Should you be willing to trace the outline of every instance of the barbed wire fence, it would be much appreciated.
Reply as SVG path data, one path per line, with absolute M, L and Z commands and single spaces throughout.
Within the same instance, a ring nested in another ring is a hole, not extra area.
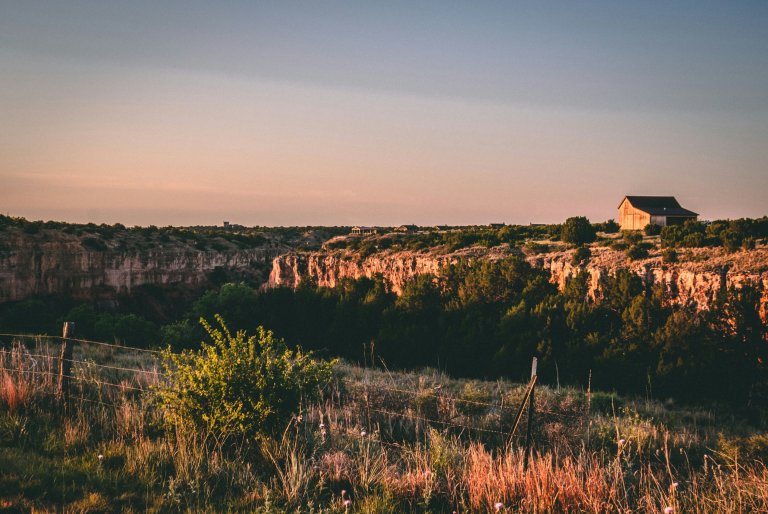
M 134 399 L 149 392 L 165 378 L 162 368 L 162 351 L 73 337 L 74 323 L 65 323 L 62 336 L 0 333 L 0 373 L 19 378 L 39 377 L 41 388 L 57 401 L 65 413 L 73 402 L 81 402 L 107 408 L 119 408 L 126 397 Z M 527 426 L 524 446 L 528 456 L 532 447 L 531 435 L 535 421 L 534 393 L 537 382 L 536 361 L 534 357 L 530 382 L 521 386 L 522 400 L 508 402 L 502 393 L 498 402 L 492 402 L 458 396 L 442 392 L 439 386 L 431 389 L 419 388 L 415 390 L 341 377 L 337 381 L 350 391 L 363 394 L 357 400 L 362 402 L 367 426 L 371 427 L 382 420 L 408 420 L 416 426 L 448 429 L 460 437 L 464 435 L 492 437 L 510 447 L 523 419 L 523 414 L 527 412 Z M 419 402 L 428 398 L 446 407 L 444 411 L 458 411 L 476 409 L 497 414 L 497 427 L 470 422 L 467 415 L 443 417 L 419 408 Z M 371 397 L 385 393 L 410 398 L 411 402 L 374 401 Z M 509 422 L 501 413 L 510 414 Z

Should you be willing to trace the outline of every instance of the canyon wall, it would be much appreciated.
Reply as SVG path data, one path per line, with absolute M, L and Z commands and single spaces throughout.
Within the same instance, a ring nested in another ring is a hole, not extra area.
M 438 274 L 443 266 L 459 259 L 499 259 L 519 251 L 503 247 L 491 248 L 473 247 L 446 254 L 436 247 L 428 251 L 381 251 L 366 257 L 344 250 L 298 252 L 285 245 L 271 243 L 259 248 L 202 250 L 180 243 L 136 243 L 124 249 L 112 241 L 105 250 L 93 250 L 85 247 L 81 238 L 57 232 L 42 236 L 29 237 L 19 232 L 6 231 L 0 238 L 0 303 L 42 295 L 59 295 L 86 301 L 112 299 L 142 286 L 199 289 L 211 286 L 212 273 L 218 273 L 217 281 L 245 281 L 270 287 L 296 287 L 305 276 L 321 286 L 333 287 L 345 278 L 371 277 L 379 273 L 391 283 L 393 291 L 399 294 L 406 283 L 419 274 Z M 663 263 L 658 251 L 654 250 L 648 258 L 629 262 L 624 253 L 604 247 L 592 247 L 592 256 L 586 266 L 573 266 L 572 261 L 573 249 L 526 256 L 531 265 L 548 271 L 551 281 L 562 289 L 575 274 L 585 268 L 591 275 L 591 295 L 600 296 L 600 277 L 625 267 L 651 284 L 662 284 L 671 302 L 706 309 L 721 289 L 749 282 L 762 287 L 762 305 L 764 320 L 768 311 L 768 247 L 728 254 L 718 247 L 681 251 L 681 263 Z
M 599 297 L 600 279 L 606 274 L 612 274 L 622 267 L 628 269 L 642 278 L 648 284 L 663 284 L 672 303 L 707 309 L 721 288 L 741 285 L 748 282 L 762 287 L 762 313 L 765 320 L 768 313 L 768 250 L 764 248 L 727 255 L 720 249 L 697 249 L 690 252 L 688 262 L 664 263 L 659 255 L 636 261 L 628 261 L 624 253 L 606 248 L 592 248 L 593 256 L 585 266 L 576 266 L 571 263 L 573 250 L 526 256 L 531 265 L 549 271 L 551 281 L 562 289 L 574 275 L 585 268 L 591 275 L 590 295 Z M 392 284 L 393 291 L 399 295 L 404 284 L 416 275 L 424 273 L 437 274 L 445 264 L 464 258 L 498 259 L 511 254 L 497 249 L 475 249 L 448 254 L 411 252 L 379 253 L 363 258 L 352 253 L 342 251 L 303 253 L 294 252 L 279 256 L 274 259 L 267 287 L 283 286 L 296 287 L 305 276 L 321 286 L 333 287 L 343 278 L 371 277 L 379 273 Z
M 263 282 L 272 260 L 280 251 L 274 248 L 209 251 L 197 250 L 188 246 L 169 244 L 143 249 L 124 250 L 110 249 L 95 251 L 84 248 L 77 238 L 57 237 L 47 241 L 25 237 L 10 237 L 6 234 L 0 253 L 0 302 L 20 300 L 33 296 L 46 295 L 64 296 L 86 301 L 112 299 L 121 294 L 130 294 L 136 287 L 147 286 L 201 288 L 209 285 L 211 273 L 219 269 L 223 274 L 256 283 Z

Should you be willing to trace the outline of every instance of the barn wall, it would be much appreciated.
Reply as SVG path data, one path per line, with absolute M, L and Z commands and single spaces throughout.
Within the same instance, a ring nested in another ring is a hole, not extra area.
M 625 199 L 619 207 L 619 222 L 621 230 L 640 230 L 650 223 L 651 219 L 650 215 L 635 208 Z

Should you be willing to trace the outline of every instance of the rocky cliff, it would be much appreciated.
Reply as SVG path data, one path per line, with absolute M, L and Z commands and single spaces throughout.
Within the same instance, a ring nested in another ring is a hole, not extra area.
M 138 287 L 147 286 L 201 288 L 210 284 L 212 278 L 222 280 L 235 278 L 255 283 L 264 282 L 272 259 L 287 249 L 270 246 L 251 249 L 224 248 L 217 250 L 200 250 L 192 246 L 175 242 L 130 245 L 127 249 L 111 244 L 95 250 L 83 245 L 83 240 L 77 236 L 58 233 L 32 237 L 5 230 L 0 241 L 0 302 L 19 300 L 38 295 L 65 296 L 85 301 L 111 299 L 120 294 L 129 294 Z
M 593 256 L 585 266 L 575 266 L 571 263 L 573 251 L 567 250 L 525 257 L 532 265 L 548 271 L 552 282 L 562 289 L 575 274 L 585 268 L 591 275 L 591 296 L 599 296 L 600 278 L 606 274 L 612 274 L 621 268 L 627 268 L 641 277 L 647 284 L 663 284 L 672 303 L 706 309 L 721 289 L 733 285 L 738 287 L 747 282 L 761 286 L 763 291 L 762 304 L 764 320 L 768 311 L 768 248 L 725 254 L 722 249 L 697 249 L 684 253 L 682 262 L 673 264 L 663 263 L 659 252 L 651 252 L 649 258 L 629 262 L 624 253 L 607 248 L 592 248 Z M 513 251 L 502 248 L 486 249 L 475 248 L 452 253 L 426 252 L 382 252 L 363 258 L 351 252 L 335 251 L 304 253 L 294 252 L 275 257 L 267 285 L 271 287 L 281 286 L 296 287 L 303 277 L 308 277 L 321 286 L 333 287 L 343 278 L 371 277 L 379 273 L 392 284 L 393 291 L 399 294 L 404 284 L 416 275 L 424 273 L 437 274 L 444 265 L 462 258 L 497 259 L 509 255 Z

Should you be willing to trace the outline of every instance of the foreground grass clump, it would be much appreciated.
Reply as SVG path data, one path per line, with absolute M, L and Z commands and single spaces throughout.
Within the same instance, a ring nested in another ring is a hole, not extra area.
M 161 356 L 144 353 L 140 358 L 121 349 L 77 347 L 75 353 L 73 402 L 66 415 L 54 397 L 57 359 L 38 356 L 56 352 L 43 346 L 32 349 L 19 346 L 0 353 L 0 506 L 9 511 L 128 512 L 306 512 L 323 513 L 380 512 L 539 512 L 572 513 L 663 512 L 768 512 L 768 470 L 764 463 L 765 435 L 757 428 L 712 411 L 665 407 L 661 403 L 601 393 L 586 394 L 573 388 L 538 388 L 534 436 L 535 450 L 526 469 L 518 435 L 507 445 L 508 430 L 525 388 L 515 383 L 456 380 L 434 371 L 393 373 L 338 364 L 328 385 L 302 397 L 278 431 L 260 431 L 258 438 L 231 429 L 237 425 L 175 422 L 162 398 L 170 391 L 180 399 L 188 389 L 171 379 L 181 367 L 160 374 Z M 221 327 L 212 376 L 224 377 L 236 363 L 224 355 L 252 349 L 255 364 L 266 332 L 254 338 L 229 334 Z M 224 402 L 237 406 L 232 392 L 200 397 L 196 400 L 214 412 Z

